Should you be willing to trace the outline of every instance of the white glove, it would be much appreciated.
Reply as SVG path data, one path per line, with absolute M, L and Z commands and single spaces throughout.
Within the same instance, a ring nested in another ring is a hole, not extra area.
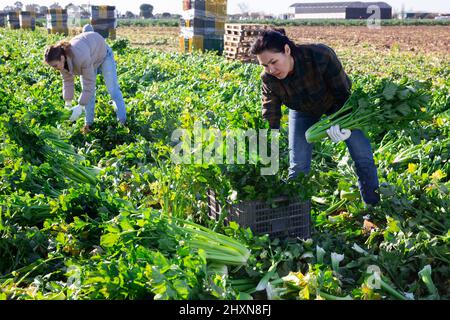
M 350 138 L 351 134 L 351 130 L 345 129 L 340 129 L 339 125 L 335 125 L 326 131 L 330 138 L 334 143 L 338 143 L 339 142 L 344 141 Z
M 72 114 L 69 120 L 72 122 L 74 122 L 79 119 L 83 112 L 85 107 L 80 105 L 77 105 L 70 110 L 72 110 Z
M 116 113 L 117 113 L 118 109 L 116 104 L 115 101 L 111 100 L 110 102 L 109 100 L 109 105 L 111 105 Z

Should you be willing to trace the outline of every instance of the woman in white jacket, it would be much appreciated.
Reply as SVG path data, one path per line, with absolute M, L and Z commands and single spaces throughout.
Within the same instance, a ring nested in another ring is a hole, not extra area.
M 126 109 L 122 94 L 118 83 L 116 67 L 112 50 L 106 43 L 104 38 L 99 34 L 93 31 L 92 27 L 88 25 L 84 27 L 84 32 L 70 40 L 70 42 L 64 41 L 49 47 L 45 53 L 45 62 L 52 67 L 60 71 L 63 78 L 63 96 L 67 106 L 71 107 L 74 96 L 74 75 L 81 75 L 82 92 L 78 102 L 78 106 L 72 108 L 73 112 L 71 119 L 73 122 L 81 115 L 82 110 L 85 110 L 85 123 L 84 132 L 90 131 L 94 120 L 96 81 L 96 75 L 101 71 L 109 93 L 114 101 L 118 120 L 124 125 L 126 121 Z

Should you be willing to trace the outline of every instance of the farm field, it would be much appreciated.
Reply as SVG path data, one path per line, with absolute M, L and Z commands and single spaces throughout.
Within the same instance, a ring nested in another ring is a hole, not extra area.
M 349 26 L 289 26 L 284 27 L 288 35 L 298 43 L 309 43 L 321 42 L 329 45 L 335 47 L 366 49 L 375 49 L 384 52 L 394 49 L 395 50 L 435 54 L 444 57 L 450 55 L 450 26 L 383 26 L 381 30 L 375 29 L 368 29 L 367 27 Z M 179 27 L 146 27 L 131 26 L 127 27 L 118 27 L 117 32 L 118 38 L 128 38 L 133 46 L 142 47 L 146 47 L 155 50 L 170 50 L 177 51 L 179 44 L 178 36 L 179 32 Z
M 61 95 L 61 76 L 42 63 L 44 48 L 62 38 L 43 32 L 0 30 L 0 299 L 65 299 L 69 300 L 108 299 L 144 299 L 173 300 L 198 299 L 236 300 L 240 299 L 333 300 L 434 300 L 450 298 L 450 70 L 448 27 L 389 27 L 373 33 L 359 27 L 348 27 L 338 36 L 337 27 L 288 27 L 286 32 L 299 42 L 323 42 L 335 48 L 352 80 L 354 92 L 383 93 L 386 104 L 397 99 L 411 104 L 408 87 L 427 99 L 420 107 L 420 117 L 395 128 L 368 128 L 381 185 L 381 204 L 373 208 L 365 208 L 360 199 L 353 165 L 344 144 L 335 145 L 328 138 L 315 144 L 312 174 L 291 183 L 282 183 L 287 175 L 287 111 L 285 107 L 280 139 L 280 172 L 273 176 L 260 176 L 261 165 L 174 164 L 170 156 L 174 145 L 170 138 L 175 129 L 193 130 L 196 122 L 223 131 L 237 129 L 268 129 L 261 117 L 260 66 L 228 61 L 214 54 L 178 54 L 178 28 L 142 27 L 118 28 L 118 41 L 108 41 L 115 54 L 119 81 L 127 107 L 128 121 L 126 128 L 117 124 L 106 87 L 98 77 L 96 119 L 92 132 L 82 135 L 83 119 L 71 125 Z M 211 188 L 217 192 L 221 201 L 236 200 L 269 199 L 281 193 L 312 200 L 312 235 L 310 239 L 271 239 L 265 235 L 258 236 L 234 223 L 224 225 L 208 218 L 206 191 Z M 396 84 L 387 91 L 386 83 Z
M 124 38 L 129 40 L 132 46 L 162 51 L 166 50 L 175 52 L 179 50 L 179 27 L 137 27 L 131 26 L 129 27 L 121 27 L 117 28 L 117 39 Z

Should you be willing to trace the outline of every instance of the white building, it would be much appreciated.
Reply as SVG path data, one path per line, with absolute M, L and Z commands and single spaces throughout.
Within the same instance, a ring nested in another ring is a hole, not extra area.
M 321 3 L 297 3 L 290 6 L 289 13 L 293 15 L 295 19 L 368 19 L 373 13 L 373 8 L 379 9 L 380 17 L 382 19 L 392 19 L 392 7 L 384 2 L 323 2 Z

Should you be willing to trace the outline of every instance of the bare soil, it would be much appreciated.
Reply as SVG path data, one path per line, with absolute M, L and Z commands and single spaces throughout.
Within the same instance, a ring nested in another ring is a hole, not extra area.
M 297 43 L 323 43 L 333 47 L 346 48 L 367 48 L 376 49 L 382 51 L 393 50 L 442 55 L 450 55 L 450 26 L 385 26 L 380 29 L 370 29 L 366 27 L 356 26 L 300 26 L 296 27 L 286 27 L 285 29 L 289 37 Z M 150 48 L 155 50 L 168 51 L 177 51 L 179 47 L 179 27 L 118 27 L 117 32 L 117 38 L 127 37 L 133 46 Z

